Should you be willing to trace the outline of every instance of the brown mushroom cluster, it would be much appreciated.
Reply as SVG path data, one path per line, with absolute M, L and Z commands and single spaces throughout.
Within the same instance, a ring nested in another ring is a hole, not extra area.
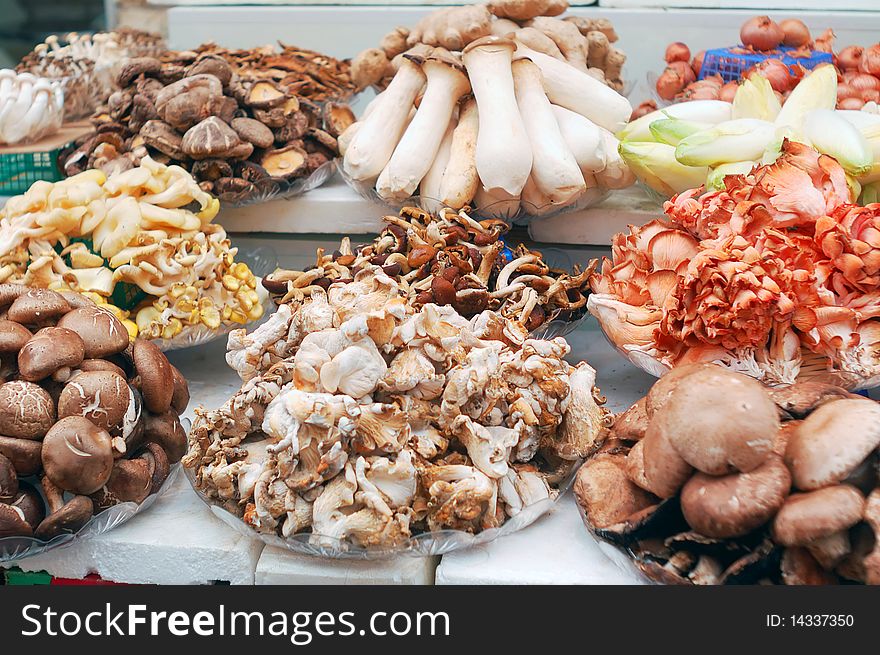
M 298 189 L 297 183 L 308 178 L 338 155 L 337 135 L 355 120 L 347 106 L 328 103 L 322 108 L 274 80 L 241 77 L 223 57 L 209 53 L 182 52 L 165 58 L 143 57 L 129 59 L 120 70 L 117 80 L 120 90 L 110 95 L 108 113 L 94 116 L 95 132 L 82 138 L 60 156 L 65 175 L 71 176 L 90 168 L 99 168 L 108 174 L 136 167 L 146 156 L 165 164 L 177 164 L 190 171 L 204 190 L 229 203 L 242 203 L 289 193 Z
M 832 385 L 808 381 L 771 389 L 752 379 L 710 363 L 678 367 L 661 378 L 642 399 L 618 417 L 603 443 L 578 472 L 574 490 L 588 527 L 602 538 L 626 549 L 641 570 L 652 580 L 675 584 L 823 584 L 856 583 L 880 584 L 880 404 Z
M 0 285 L 0 486 L 0 537 L 33 537 L 46 542 L 59 535 L 78 531 L 96 514 L 123 501 L 139 503 L 158 491 L 169 474 L 170 466 L 180 460 L 186 450 L 186 434 L 178 419 L 190 400 L 186 380 L 153 343 L 139 338 L 131 343 L 126 329 L 114 315 L 77 294 L 5 284 Z
M 511 251 L 501 239 L 510 227 L 505 221 L 490 219 L 479 221 L 473 219 L 464 211 L 445 209 L 435 215 L 412 206 L 401 210 L 398 216 L 385 216 L 386 227 L 373 242 L 353 249 L 348 238 L 343 239 L 340 249 L 330 254 L 319 248 L 316 265 L 303 271 L 279 270 L 263 278 L 263 285 L 279 303 L 286 303 L 338 282 L 350 282 L 360 270 L 369 265 L 378 266 L 405 291 L 410 302 L 417 308 L 432 303 L 442 306 L 451 306 L 464 317 L 470 318 L 486 310 L 496 311 L 506 318 L 518 321 L 532 332 L 554 320 L 573 321 L 584 315 L 588 279 L 593 269 L 580 270 L 577 266 L 571 273 L 549 267 L 539 251 L 532 251 L 521 244 Z

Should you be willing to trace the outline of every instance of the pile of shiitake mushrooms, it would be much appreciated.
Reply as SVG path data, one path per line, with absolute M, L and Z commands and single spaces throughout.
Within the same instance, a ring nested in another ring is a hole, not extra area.
M 694 364 L 678 367 L 661 378 L 642 399 L 618 417 L 603 443 L 578 472 L 574 490 L 588 527 L 601 538 L 625 548 L 648 578 L 665 583 L 694 584 L 780 583 L 792 584 L 880 583 L 880 487 L 878 461 L 880 442 L 880 404 L 829 384 L 807 381 L 772 389 L 748 377 L 713 364 Z
M 178 419 L 190 400 L 186 380 L 153 343 L 139 338 L 132 343 L 124 326 L 112 315 L 78 294 L 8 284 L 0 285 L 0 451 L 0 537 L 34 537 L 42 541 L 80 530 L 96 514 L 121 502 L 140 503 L 159 490 L 169 474 L 170 466 L 180 460 L 186 449 L 186 434 Z
M 624 126 L 633 112 L 628 100 L 589 72 L 585 61 L 579 66 L 561 54 L 552 37 L 558 33 L 538 30 L 539 18 L 584 39 L 574 23 L 536 13 L 520 15 L 536 26 L 523 27 L 505 17 L 486 22 L 485 29 L 476 32 L 450 27 L 436 38 L 419 37 L 416 43 L 394 59 L 396 71 L 388 86 L 367 106 L 361 118 L 338 137 L 343 173 L 354 187 L 398 206 L 418 194 L 425 209 L 475 207 L 484 216 L 510 218 L 519 215 L 543 215 L 603 197 L 605 189 L 626 187 L 635 180 L 617 153 L 618 142 L 612 134 Z M 528 3 L 538 13 L 547 9 L 540 3 Z M 489 18 L 493 5 L 483 9 Z M 449 40 L 453 31 L 461 38 Z M 477 6 L 453 9 L 475 10 Z

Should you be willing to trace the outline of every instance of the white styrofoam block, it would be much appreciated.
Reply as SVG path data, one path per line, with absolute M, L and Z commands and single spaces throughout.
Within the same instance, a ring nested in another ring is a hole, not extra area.
M 375 561 L 325 559 L 294 553 L 285 549 L 266 546 L 256 566 L 255 584 L 290 584 L 365 585 L 380 584 L 403 585 L 432 585 L 439 557 L 401 557 Z
M 26 571 L 46 571 L 54 576 L 79 579 L 94 572 L 109 581 L 138 584 L 204 584 L 216 581 L 225 581 L 235 584 L 253 584 L 254 572 L 263 544 L 243 537 L 212 515 L 210 511 L 193 492 L 188 481 L 180 474 L 170 489 L 147 511 L 109 532 L 45 554 L 21 560 L 16 564 Z
M 524 530 L 501 538 L 487 545 L 444 555 L 436 573 L 436 584 L 453 585 L 497 584 L 641 584 L 645 581 L 636 573 L 625 559 L 612 559 L 605 554 L 597 541 L 583 525 L 570 492 L 561 499 L 552 511 Z

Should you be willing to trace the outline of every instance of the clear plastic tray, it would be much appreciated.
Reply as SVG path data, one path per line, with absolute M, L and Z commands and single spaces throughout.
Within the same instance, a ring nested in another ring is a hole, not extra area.
M 499 538 L 527 527 L 550 510 L 571 485 L 575 474 L 582 462 L 578 460 L 573 462 L 555 489 L 560 491 L 556 499 L 546 499 L 525 507 L 519 514 L 510 518 L 500 527 L 486 530 L 476 534 L 454 530 L 427 532 L 412 536 L 408 541 L 395 547 L 385 548 L 366 548 L 351 541 L 310 533 L 300 533 L 286 538 L 273 534 L 260 533 L 246 524 L 237 516 L 228 511 L 215 499 L 210 498 L 196 487 L 194 469 L 184 469 L 184 475 L 190 482 L 197 495 L 209 506 L 215 515 L 244 536 L 257 539 L 268 545 L 289 550 L 296 553 L 325 558 L 338 559 L 376 560 L 399 556 L 421 557 L 439 555 L 466 548 L 489 543 Z
M 610 192 L 602 187 L 591 187 L 575 202 L 565 206 L 553 206 L 547 205 L 540 207 L 520 200 L 513 209 L 510 202 L 502 201 L 486 206 L 472 208 L 470 216 L 480 219 L 501 219 L 517 225 L 525 225 L 534 218 L 544 218 L 581 210 L 597 205 L 606 199 Z M 339 173 L 349 187 L 364 199 L 384 205 L 390 209 L 397 210 L 407 206 L 417 206 L 433 214 L 444 207 L 438 200 L 418 195 L 414 195 L 401 201 L 391 202 L 379 196 L 372 184 L 355 180 L 345 173 L 341 158 L 337 160 Z
M 149 509 L 171 486 L 178 475 L 181 465 L 176 464 L 171 467 L 168 477 L 158 492 L 149 496 L 139 505 L 133 502 L 120 503 L 95 515 L 76 533 L 59 535 L 48 541 L 44 541 L 33 537 L 0 537 L 0 564 L 5 564 L 31 556 L 45 553 L 54 549 L 69 545 L 84 539 L 107 532 L 126 522 L 134 516 Z M 34 485 L 39 491 L 39 484 Z
M 298 178 L 289 182 L 281 180 L 270 180 L 271 188 L 257 186 L 253 191 L 236 194 L 221 194 L 217 195 L 223 205 L 234 207 L 240 207 L 274 200 L 287 199 L 299 196 L 326 183 L 333 175 L 338 167 L 335 158 L 323 164 L 312 172 L 308 177 Z

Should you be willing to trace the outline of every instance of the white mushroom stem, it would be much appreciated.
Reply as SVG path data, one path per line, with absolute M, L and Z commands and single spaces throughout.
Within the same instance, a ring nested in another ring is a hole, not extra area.
M 458 67 L 448 52 L 439 49 L 425 60 L 421 67 L 427 79 L 425 92 L 417 111 L 377 181 L 377 191 L 383 199 L 403 199 L 413 194 L 433 162 L 459 99 L 471 89 L 466 75 Z
M 500 188 L 490 192 L 486 190 L 483 184 L 479 184 L 474 199 L 474 205 L 482 214 L 494 217 L 506 219 L 510 219 L 514 217 L 519 213 L 520 205 L 520 194 L 509 194 Z
M 449 159 L 440 184 L 438 195 L 442 205 L 456 209 L 460 209 L 470 202 L 476 194 L 479 183 L 476 165 L 476 149 L 479 119 L 477 106 L 475 98 L 467 98 L 461 107 L 458 123 L 453 134 Z
M 592 76 L 550 56 L 531 49 L 517 42 L 517 54 L 532 60 L 540 69 L 543 75 L 544 89 L 552 103 L 567 108 L 588 118 L 596 124 L 614 133 L 626 125 L 632 112 L 632 107 L 627 99 Z
M 337 143 L 340 155 L 344 157 L 352 141 L 362 125 L 360 121 L 351 124 L 337 139 Z
M 635 183 L 635 177 L 629 167 L 619 154 L 619 140 L 609 131 L 602 129 L 601 134 L 605 145 L 606 165 L 603 170 L 595 173 L 596 178 L 601 185 L 608 189 L 619 189 L 628 187 Z
M 428 211 L 435 213 L 442 208 L 440 190 L 445 171 L 450 159 L 453 137 L 456 122 L 453 118 L 449 123 L 433 162 L 421 182 L 419 188 L 421 199 L 421 206 Z
M 476 165 L 482 185 L 489 195 L 497 195 L 504 191 L 508 200 L 520 194 L 532 168 L 532 149 L 516 102 L 511 65 L 515 44 L 511 41 L 494 37 L 486 37 L 470 44 L 464 51 L 463 58 L 468 71 L 479 110 L 479 126 L 476 150 Z
M 570 203 L 586 190 L 585 182 L 577 161 L 563 138 L 549 101 L 543 90 L 541 72 L 535 64 L 525 58 L 512 63 L 516 98 L 532 147 L 533 162 L 531 176 L 539 190 L 548 197 L 553 205 L 564 205 Z
M 553 105 L 552 109 L 564 141 L 568 144 L 584 176 L 603 170 L 606 165 L 605 141 L 602 134 L 602 130 L 588 119 L 565 108 Z
M 426 79 L 421 67 L 408 60 L 404 60 L 399 70 L 383 93 L 381 103 L 372 111 L 350 143 L 343 161 L 343 168 L 349 176 L 356 180 L 362 181 L 376 179 L 390 159 L 402 135 L 414 101 Z

